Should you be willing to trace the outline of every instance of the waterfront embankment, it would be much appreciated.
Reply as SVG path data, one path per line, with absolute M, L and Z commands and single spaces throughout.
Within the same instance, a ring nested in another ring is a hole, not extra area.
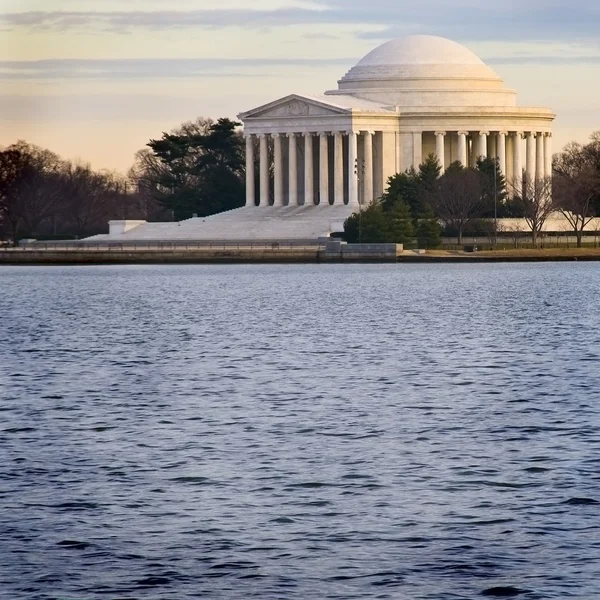
M 472 252 L 435 250 L 431 251 L 405 251 L 397 254 L 387 251 L 379 251 L 374 247 L 364 252 L 328 252 L 322 247 L 305 247 L 269 248 L 236 248 L 152 249 L 8 249 L 0 250 L 0 265 L 66 265 L 111 264 L 180 264 L 309 263 L 332 262 L 392 262 L 425 263 L 540 262 L 553 261 L 600 261 L 600 248 L 572 248 L 524 249 Z

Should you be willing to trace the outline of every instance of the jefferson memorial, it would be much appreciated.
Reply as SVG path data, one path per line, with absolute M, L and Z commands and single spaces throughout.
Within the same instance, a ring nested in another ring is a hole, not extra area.
M 205 218 L 195 218 L 176 223 L 112 222 L 109 236 L 95 236 L 109 240 L 164 239 L 315 239 L 342 230 L 345 218 L 383 194 L 388 177 L 412 167 L 417 167 L 430 153 L 435 155 L 444 169 L 455 161 L 474 166 L 479 157 L 496 157 L 507 181 L 519 180 L 524 173 L 532 177 L 551 176 L 553 112 L 547 108 L 517 106 L 517 92 L 507 88 L 495 72 L 464 46 L 444 38 L 418 35 L 390 41 L 372 50 L 338 81 L 338 88 L 318 95 L 296 93 L 241 113 L 246 141 L 246 207 Z M 269 160 L 272 147 L 273 171 Z

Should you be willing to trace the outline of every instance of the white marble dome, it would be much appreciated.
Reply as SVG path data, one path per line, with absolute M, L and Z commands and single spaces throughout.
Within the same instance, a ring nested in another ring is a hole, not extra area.
M 410 106 L 516 106 L 516 93 L 512 90 L 506 89 L 500 77 L 470 50 L 458 43 L 441 37 L 422 35 L 415 35 L 386 42 L 370 52 L 338 82 L 338 89 L 329 93 L 355 96 L 369 100 L 403 107 Z
M 426 35 L 414 35 L 403 38 L 392 40 L 381 45 L 370 52 L 359 62 L 357 66 L 416 65 L 485 65 L 482 61 L 472 52 L 465 47 L 451 40 L 439 37 Z

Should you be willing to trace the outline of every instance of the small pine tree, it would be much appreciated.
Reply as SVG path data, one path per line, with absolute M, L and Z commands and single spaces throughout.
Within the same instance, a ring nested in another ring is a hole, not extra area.
M 434 248 L 441 246 L 441 226 L 434 212 L 429 207 L 418 222 L 417 231 L 418 247 L 427 249 Z
M 386 241 L 390 243 L 396 243 L 407 244 L 413 241 L 415 235 L 410 208 L 405 202 L 401 201 L 396 203 L 389 211 L 385 213 L 387 223 L 386 224 L 387 233 L 386 237 Z
M 344 232 L 343 239 L 348 243 L 358 243 L 359 239 L 359 229 L 360 225 L 359 218 L 359 213 L 354 213 L 344 221 Z
M 429 187 L 435 183 L 441 174 L 441 166 L 437 158 L 434 154 L 429 154 L 423 163 L 419 165 L 419 178 L 422 185 L 426 187 Z
M 397 173 L 387 179 L 387 188 L 382 198 L 385 211 L 390 210 L 397 202 L 406 202 L 414 213 L 418 209 L 419 203 L 419 193 L 420 179 L 415 169 L 412 167 L 403 173 Z
M 506 200 L 508 196 L 506 190 L 506 180 L 500 168 L 498 160 L 489 157 L 485 158 L 482 157 L 477 160 L 477 169 L 481 175 L 481 183 L 482 193 L 485 204 L 485 210 L 482 216 L 490 218 L 494 216 L 494 212 L 499 210 L 499 208 Z
M 380 202 L 373 202 L 367 208 L 363 209 L 357 213 L 352 214 L 344 223 L 344 239 L 349 243 L 382 243 L 386 242 L 387 232 L 387 219 Z
M 362 213 L 362 225 L 360 238 L 363 243 L 382 243 L 386 242 L 387 226 L 387 221 L 381 203 L 375 201 Z

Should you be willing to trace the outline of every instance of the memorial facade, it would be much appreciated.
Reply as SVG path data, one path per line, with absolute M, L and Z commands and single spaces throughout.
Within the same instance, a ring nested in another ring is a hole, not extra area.
M 355 208 L 382 195 L 388 177 L 411 167 L 416 167 L 430 154 L 436 155 L 443 169 L 455 161 L 474 166 L 479 157 L 495 157 L 509 183 L 528 175 L 529 177 L 551 176 L 553 112 L 546 108 L 518 106 L 516 91 L 506 88 L 500 77 L 468 49 L 452 41 L 432 36 L 410 36 L 383 44 L 368 54 L 339 80 L 337 88 L 322 95 L 294 94 L 240 114 L 246 137 L 247 207 L 348 205 Z M 270 178 L 269 139 L 273 145 L 274 181 Z M 255 163 L 260 181 L 255 182 Z

